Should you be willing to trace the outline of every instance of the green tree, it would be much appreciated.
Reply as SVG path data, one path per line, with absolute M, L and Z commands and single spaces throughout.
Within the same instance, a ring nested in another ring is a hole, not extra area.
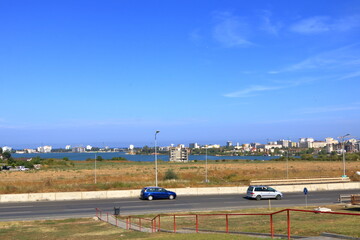
M 6 151 L 2 153 L 2 155 L 5 161 L 6 160 L 7 160 L 11 158 L 11 153 L 8 151 Z
M 16 164 L 15 158 L 14 160 L 11 156 L 10 158 L 7 159 L 7 164 L 13 166 L 13 168 Z

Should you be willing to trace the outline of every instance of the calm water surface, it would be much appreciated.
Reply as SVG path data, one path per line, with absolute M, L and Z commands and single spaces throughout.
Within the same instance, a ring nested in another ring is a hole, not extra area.
M 20 158 L 18 157 L 29 158 L 38 156 L 41 158 L 54 158 L 61 159 L 65 157 L 71 160 L 85 160 L 89 158 L 94 159 L 96 153 L 96 156 L 100 156 L 104 159 L 110 159 L 114 157 L 123 157 L 130 161 L 154 161 L 154 155 L 129 155 L 123 152 L 99 152 L 95 153 L 91 152 L 92 153 L 43 153 L 21 154 L 11 154 L 15 158 Z M 208 154 L 207 159 L 210 160 L 220 160 L 225 159 L 232 160 L 236 159 L 255 160 L 270 160 L 279 157 L 275 156 L 209 156 Z M 190 155 L 188 160 L 206 160 L 206 155 Z M 169 155 L 158 155 L 158 160 L 169 161 Z

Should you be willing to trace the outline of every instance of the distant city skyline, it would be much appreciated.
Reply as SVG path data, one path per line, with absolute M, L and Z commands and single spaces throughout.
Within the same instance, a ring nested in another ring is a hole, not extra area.
M 116 142 L 97 142 L 99 143 L 93 142 L 95 143 L 76 143 L 72 144 L 68 143 L 60 143 L 46 144 L 42 143 L 38 144 L 20 144 L 10 145 L 12 144 L 4 145 L 0 144 L 0 148 L 3 147 L 10 147 L 14 149 L 19 149 L 36 148 L 44 146 L 50 146 L 56 148 L 69 149 L 79 147 L 83 147 L 85 148 L 89 146 L 93 147 L 104 148 L 108 147 L 113 148 L 128 148 L 131 146 L 136 148 L 140 147 L 140 148 L 145 146 L 154 147 L 154 142 L 150 142 L 149 144 L 140 144 L 142 143 L 137 144 L 131 143 L 123 144 Z M 272 139 L 268 138 L 263 141 L 237 141 L 229 140 L 223 141 L 201 142 L 197 141 L 189 142 L 164 142 L 156 145 L 159 147 L 183 145 L 187 147 L 191 144 L 195 143 L 200 146 L 211 145 L 215 145 L 226 146 L 231 141 L 232 146 L 255 143 L 266 144 L 276 142 L 283 140 L 290 140 L 290 142 L 294 142 L 298 143 L 301 139 L 305 140 L 312 139 L 315 141 L 325 141 L 325 138 L 332 138 L 337 141 L 341 142 L 343 140 L 337 137 L 327 136 L 327 137 L 320 139 L 309 137 L 301 137 L 297 139 L 279 138 L 281 139 Z M 350 139 L 355 139 L 360 141 L 358 137 L 350 136 L 343 139 L 346 141 Z
M 50 145 L 57 146 L 89 144 L 93 145 L 126 146 L 132 143 L 136 146 L 153 145 L 155 131 L 159 129 L 158 144 L 162 145 L 197 142 L 203 144 L 234 142 L 262 142 L 286 139 L 338 137 L 348 133 L 360 138 L 360 0 L 276 1 L 198 1 L 182 0 L 132 1 L 128 0 L 88 1 L 0 0 L 0 80 L 1 84 L 0 103 L 0 146 L 31 146 Z

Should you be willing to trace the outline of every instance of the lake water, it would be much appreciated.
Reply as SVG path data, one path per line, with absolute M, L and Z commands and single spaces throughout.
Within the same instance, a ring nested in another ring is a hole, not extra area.
M 129 155 L 123 152 L 101 152 L 93 153 L 95 152 L 87 153 L 89 152 L 81 153 L 74 153 L 42 153 L 22 154 L 18 154 L 14 153 L 11 155 L 15 158 L 29 158 L 38 156 L 41 158 L 52 158 L 61 159 L 65 157 L 71 160 L 85 160 L 89 158 L 94 159 L 96 153 L 96 156 L 100 156 L 104 159 L 110 159 L 114 157 L 123 157 L 130 161 L 154 161 L 154 155 Z M 233 160 L 237 159 L 254 160 L 270 160 L 279 157 L 267 156 L 209 156 L 208 154 L 207 159 L 210 160 L 220 160 L 224 159 Z M 188 160 L 206 160 L 206 155 L 190 155 Z M 158 160 L 169 161 L 169 155 L 158 155 Z

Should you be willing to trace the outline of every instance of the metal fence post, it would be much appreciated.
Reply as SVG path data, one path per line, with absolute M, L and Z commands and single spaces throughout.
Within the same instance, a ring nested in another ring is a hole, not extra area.
M 271 238 L 274 238 L 274 234 L 273 221 L 273 214 L 270 214 L 270 228 Z
M 288 239 L 292 238 L 291 237 L 291 233 L 289 232 L 291 232 L 290 221 L 290 211 L 291 210 L 287 209 L 287 231 Z
M 161 218 L 159 214 L 158 217 L 159 218 L 158 221 L 158 226 L 157 231 L 160 231 L 161 225 L 160 226 L 161 222 Z
M 229 233 L 229 225 L 228 218 L 228 214 L 226 214 L 226 233 Z
M 198 234 L 199 228 L 198 215 L 198 214 L 195 215 L 196 219 L 196 231 Z
M 174 233 L 176 233 L 176 215 L 174 215 Z

